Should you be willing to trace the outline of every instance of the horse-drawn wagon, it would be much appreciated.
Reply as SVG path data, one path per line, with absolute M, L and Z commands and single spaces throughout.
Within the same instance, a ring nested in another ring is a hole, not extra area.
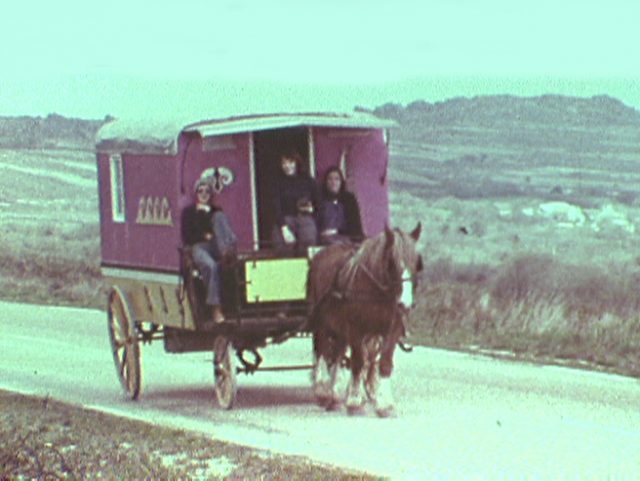
M 141 391 L 140 344 L 162 339 L 167 353 L 213 351 L 215 391 L 220 406 L 230 409 L 236 395 L 236 373 L 259 370 L 261 361 L 258 348 L 309 332 L 306 282 L 312 251 L 282 254 L 270 244 L 275 215 L 270 202 L 270 182 L 277 168 L 278 154 L 289 147 L 299 151 L 311 176 L 319 179 L 331 166 L 340 166 L 349 188 L 359 199 L 363 227 L 367 237 L 383 233 L 389 220 L 387 186 L 388 122 L 362 112 L 345 113 L 295 113 L 218 117 L 196 122 L 170 122 L 163 124 L 117 120 L 104 126 L 97 135 L 97 158 L 100 206 L 102 274 L 111 287 L 108 300 L 108 327 L 117 373 L 128 398 L 137 399 Z M 203 179 L 209 182 L 237 237 L 237 256 L 222 272 L 222 305 L 226 320 L 206 331 L 201 328 L 207 312 L 197 274 L 184 260 L 180 228 L 180 215 L 193 196 L 192 185 Z

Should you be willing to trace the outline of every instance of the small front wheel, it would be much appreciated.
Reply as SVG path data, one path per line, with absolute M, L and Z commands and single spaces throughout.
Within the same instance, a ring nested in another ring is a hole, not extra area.
M 232 408 L 235 398 L 237 390 L 236 370 L 233 355 L 233 349 L 232 344 L 229 339 L 224 336 L 217 336 L 214 341 L 214 371 L 215 391 L 217 400 L 220 407 L 228 410 Z

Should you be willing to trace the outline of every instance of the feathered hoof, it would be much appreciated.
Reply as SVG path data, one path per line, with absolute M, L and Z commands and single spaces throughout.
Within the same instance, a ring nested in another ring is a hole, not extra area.
M 383 418 L 395 417 L 395 410 L 393 406 L 387 406 L 389 407 L 380 408 L 376 408 L 376 410 L 375 411 L 378 417 Z
M 347 414 L 350 416 L 359 416 L 364 415 L 365 411 L 365 407 L 362 403 L 357 405 L 351 405 L 347 406 Z
M 375 390 L 368 388 L 365 384 L 365 393 L 368 401 L 373 404 L 375 405 L 377 402 L 377 393 Z
M 340 410 L 342 404 L 340 401 L 333 399 L 328 399 L 326 402 L 325 406 L 325 410 L 328 412 L 334 412 Z

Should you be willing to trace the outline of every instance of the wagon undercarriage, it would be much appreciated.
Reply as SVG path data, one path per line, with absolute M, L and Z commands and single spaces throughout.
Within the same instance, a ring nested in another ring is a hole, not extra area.
M 292 299 L 287 302 L 247 302 L 247 283 L 256 281 L 247 280 L 246 271 L 256 267 L 260 260 L 244 260 L 248 265 L 243 273 L 241 262 L 225 273 L 226 286 L 223 301 L 227 315 L 226 321 L 206 330 L 201 329 L 202 319 L 207 313 L 203 308 L 202 287 L 197 276 L 188 276 L 177 284 L 171 285 L 137 280 L 133 283 L 114 280 L 114 286 L 109 297 L 109 331 L 116 368 L 126 395 L 133 400 L 138 398 L 142 389 L 141 345 L 159 341 L 163 342 L 167 353 L 212 352 L 213 371 L 216 397 L 220 406 L 226 409 L 232 408 L 237 388 L 236 375 L 240 373 L 252 374 L 260 370 L 285 370 L 312 369 L 311 365 L 282 366 L 264 368 L 259 350 L 273 344 L 279 344 L 293 337 L 307 336 L 306 327 L 306 302 Z M 161 321 L 155 321 L 156 305 L 160 305 Z M 251 291 L 253 296 L 261 290 L 254 284 Z M 306 266 L 306 259 L 301 263 L 296 261 L 295 266 Z M 167 293 L 175 293 L 175 299 L 169 299 Z

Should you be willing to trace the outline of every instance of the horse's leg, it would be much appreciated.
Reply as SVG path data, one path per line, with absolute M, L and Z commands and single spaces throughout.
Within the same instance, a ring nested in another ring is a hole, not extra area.
M 348 387 L 346 404 L 348 415 L 362 414 L 364 411 L 364 406 L 366 401 L 361 388 L 362 384 L 362 374 L 364 362 L 364 350 L 363 342 L 360 338 L 357 342 L 351 342 L 351 379 Z
M 378 378 L 379 364 L 378 359 L 383 339 L 379 336 L 372 336 L 365 344 L 365 361 L 364 372 L 366 372 L 366 376 L 364 380 L 364 389 L 369 400 L 375 407 L 377 400 Z
M 344 394 L 341 394 L 339 388 L 339 377 L 342 369 L 341 362 L 346 353 L 346 343 L 336 339 L 331 344 L 328 359 L 328 364 L 330 377 L 327 388 L 328 398 L 326 409 L 329 411 L 333 411 L 338 410 L 344 401 Z
M 326 331 L 323 329 L 318 329 L 313 336 L 313 342 L 314 360 L 312 374 L 313 392 L 317 402 L 321 406 L 326 406 L 330 398 L 330 374 L 327 360 L 329 344 Z
M 376 414 L 380 417 L 390 417 L 394 412 L 394 400 L 391 385 L 391 376 L 393 369 L 393 357 L 398 339 L 402 336 L 404 330 L 402 322 L 396 322 L 393 327 L 391 333 L 385 337 L 380 354 L 379 369 L 379 379 L 375 406 Z

